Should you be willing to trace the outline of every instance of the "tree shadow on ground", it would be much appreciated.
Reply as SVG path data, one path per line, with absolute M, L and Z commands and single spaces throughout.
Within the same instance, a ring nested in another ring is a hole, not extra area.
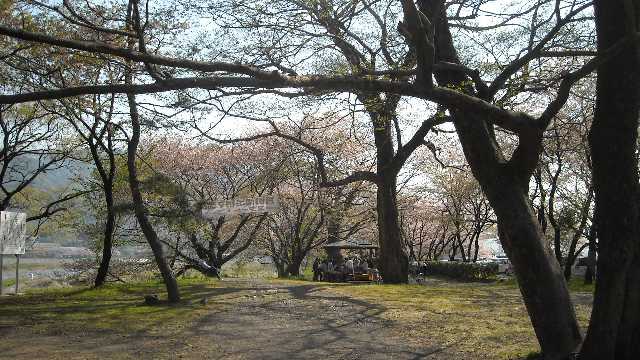
M 445 347 L 434 344 L 415 345 L 405 343 L 392 322 L 381 315 L 388 309 L 382 305 L 333 293 L 326 284 L 275 284 L 256 281 L 231 280 L 216 284 L 185 284 L 180 286 L 185 300 L 178 305 L 170 306 L 164 303 L 151 307 L 143 304 L 143 295 L 162 290 L 158 287 L 135 287 L 107 293 L 99 302 L 94 301 L 97 294 L 87 290 L 66 293 L 51 303 L 42 303 L 43 297 L 24 299 L 24 308 L 16 313 L 17 302 L 6 308 L 8 300 L 0 298 L 0 322 L 0 335 L 10 340 L 4 344 L 5 354 L 29 357 L 20 338 L 31 336 L 29 326 L 62 319 L 61 326 L 51 328 L 38 336 L 45 340 L 37 345 L 52 351 L 76 351 L 81 358 L 92 358 L 97 354 L 119 354 L 130 355 L 134 358 L 175 358 L 177 352 L 183 352 L 185 358 L 230 358 L 293 359 L 299 358 L 434 359 L 452 358 L 445 351 L 455 343 Z M 96 329 L 86 322 L 127 321 L 127 312 L 144 311 L 144 328 L 133 331 L 123 328 Z M 166 321 L 178 321 L 178 328 L 165 331 Z M 198 313 L 190 321 L 180 320 L 181 316 L 190 316 L 192 310 Z M 21 331 L 13 326 L 20 323 L 27 325 Z M 206 305 L 201 301 L 205 297 L 210 301 Z
M 392 321 L 385 319 L 381 316 L 387 309 L 381 305 L 332 293 L 323 285 L 306 284 L 302 285 L 278 285 L 265 287 L 245 288 L 245 290 L 256 291 L 257 295 L 249 296 L 247 301 L 232 311 L 225 313 L 211 314 L 202 318 L 191 327 L 192 336 L 208 336 L 211 341 L 226 344 L 227 356 L 247 357 L 251 358 L 259 354 L 261 359 L 304 358 L 382 358 L 415 359 L 431 358 L 446 349 L 439 346 L 426 346 L 418 348 L 405 343 L 392 330 Z

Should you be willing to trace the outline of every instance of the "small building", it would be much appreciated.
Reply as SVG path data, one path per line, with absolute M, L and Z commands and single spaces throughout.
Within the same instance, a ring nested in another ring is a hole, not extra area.
M 379 272 L 377 269 L 377 252 L 378 246 L 366 241 L 360 241 L 356 239 L 350 239 L 329 243 L 323 246 L 327 253 L 328 261 L 327 265 L 329 266 L 323 274 L 323 281 L 336 281 L 340 282 L 349 281 L 380 281 Z M 354 258 L 359 258 L 361 262 L 354 266 L 354 259 L 352 256 L 354 252 L 358 255 Z M 350 258 L 345 262 L 345 257 Z
M 377 255 L 378 246 L 371 243 L 367 241 L 362 241 L 355 239 L 350 239 L 346 240 L 343 240 L 326 244 L 322 247 L 327 251 L 328 258 L 335 262 L 340 262 L 343 256 L 343 250 L 353 250 L 365 253 L 366 254 L 373 258 Z

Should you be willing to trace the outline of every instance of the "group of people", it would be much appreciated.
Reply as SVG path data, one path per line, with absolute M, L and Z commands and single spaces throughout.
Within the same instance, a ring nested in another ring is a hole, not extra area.
M 357 274 L 368 274 L 370 271 L 370 264 L 368 260 L 357 256 L 347 257 L 335 262 L 330 259 L 324 259 L 316 258 L 313 264 L 313 281 L 343 281 L 350 274 L 352 279 Z

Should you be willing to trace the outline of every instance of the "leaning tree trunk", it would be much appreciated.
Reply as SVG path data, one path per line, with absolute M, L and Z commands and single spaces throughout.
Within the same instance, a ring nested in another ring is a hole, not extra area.
M 496 140 L 492 125 L 480 114 L 449 109 L 466 158 L 475 177 L 481 186 L 495 212 L 498 222 L 500 242 L 512 263 L 517 280 L 534 329 L 543 352 L 548 359 L 559 359 L 565 357 L 579 345 L 581 339 L 575 314 L 561 270 L 557 262 L 544 244 L 542 229 L 530 205 L 528 197 L 528 183 L 537 165 L 541 149 L 542 131 L 534 128 L 519 135 L 519 145 L 510 160 L 505 159 Z M 436 61 L 460 63 L 450 32 L 444 9 L 441 9 L 439 18 L 435 23 L 435 35 Z M 466 92 L 476 95 L 463 71 L 435 71 L 435 78 L 441 86 L 462 87 Z M 420 2 L 422 13 L 430 13 L 435 1 L 424 0 Z
M 175 303 L 180 301 L 180 294 L 176 279 L 167 261 L 165 252 L 156 232 L 148 218 L 140 189 L 140 184 L 137 175 L 136 157 L 138 144 L 140 139 L 140 126 L 139 117 L 135 102 L 135 96 L 132 94 L 127 94 L 128 99 L 132 124 L 132 133 L 128 144 L 127 163 L 129 183 L 134 207 L 134 213 L 142 231 L 154 254 L 155 260 L 164 282 L 167 291 L 169 303 Z
M 100 156 L 99 147 L 100 145 L 93 140 L 96 136 L 94 128 L 87 138 L 88 146 L 96 168 L 102 182 L 106 211 L 106 218 L 104 231 L 102 255 L 100 263 L 94 283 L 95 288 L 101 286 L 105 283 L 107 277 L 112 255 L 113 240 L 115 229 L 115 217 L 113 193 L 113 186 L 116 168 L 113 146 L 113 135 L 110 128 L 111 124 L 107 124 L 106 132 L 107 144 L 106 149 L 108 161 L 108 170 L 105 166 L 105 162 Z
M 636 154 L 637 146 L 638 117 L 640 106 L 640 51 L 637 34 L 640 29 L 640 0 L 617 0 L 603 1 L 595 1 L 596 28 L 598 39 L 598 51 L 603 52 L 626 37 L 635 36 L 620 53 L 599 66 L 596 88 L 596 108 L 589 137 L 593 169 L 593 181 L 596 205 L 595 218 L 598 234 L 598 253 L 596 283 L 592 313 L 587 335 L 581 350 L 580 359 L 613 359 L 618 360 L 637 359 L 640 328 L 638 310 L 640 303 L 638 296 L 640 277 L 638 268 L 640 252 L 638 224 L 638 166 Z
M 573 351 L 579 345 L 581 338 L 574 310 L 565 281 L 558 262 L 545 245 L 542 229 L 529 203 L 527 186 L 530 175 L 518 168 L 522 161 L 531 162 L 531 157 L 537 158 L 539 150 L 534 147 L 529 149 L 528 139 L 521 137 L 521 152 L 515 154 L 508 163 L 497 154 L 498 148 L 484 120 L 473 114 L 456 111 L 452 111 L 455 121 L 456 129 L 462 143 L 465 156 L 496 214 L 502 246 L 512 263 L 521 292 L 537 337 L 543 352 L 547 358 L 561 358 Z
M 107 210 L 104 234 L 102 256 L 96 277 L 94 282 L 94 286 L 97 287 L 101 286 L 105 283 L 112 255 L 113 241 L 113 237 L 115 229 L 115 215 L 113 207 L 113 197 L 112 184 L 104 183 L 105 188 L 104 192 L 105 194 L 106 212 Z
M 541 227 L 529 205 L 526 190 L 505 184 L 501 186 L 483 179 L 493 206 L 497 216 L 500 241 L 514 268 L 515 275 L 537 337 L 543 352 L 549 358 L 562 358 L 577 347 L 580 341 L 580 335 L 575 314 L 563 274 L 554 256 L 545 245 Z M 508 183 L 513 183 L 515 179 L 503 178 Z

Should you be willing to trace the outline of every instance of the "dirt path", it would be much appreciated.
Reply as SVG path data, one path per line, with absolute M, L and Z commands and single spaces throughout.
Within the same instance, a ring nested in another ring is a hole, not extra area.
M 230 311 L 213 315 L 203 319 L 196 327 L 202 333 L 207 333 L 209 339 L 218 343 L 231 345 L 222 349 L 224 358 L 269 359 L 404 359 L 439 358 L 442 350 L 436 347 L 414 348 L 401 339 L 392 322 L 384 320 L 378 317 L 383 309 L 375 305 L 345 297 L 339 296 L 312 285 L 280 286 L 252 283 L 252 293 L 246 300 Z M 207 341 L 207 336 L 198 339 Z
M 225 280 L 224 291 L 237 293 L 237 299 L 229 306 L 214 310 L 170 336 L 154 331 L 133 334 L 82 332 L 77 330 L 63 331 L 58 334 L 35 334 L 28 329 L 0 329 L 0 358 L 15 359 L 112 359 L 117 358 L 154 359 L 370 359 L 455 359 L 455 355 L 437 346 L 423 346 L 409 345 L 402 337 L 402 329 L 392 321 L 384 320 L 379 316 L 384 309 L 377 305 L 341 296 L 312 284 L 280 285 L 257 280 Z

